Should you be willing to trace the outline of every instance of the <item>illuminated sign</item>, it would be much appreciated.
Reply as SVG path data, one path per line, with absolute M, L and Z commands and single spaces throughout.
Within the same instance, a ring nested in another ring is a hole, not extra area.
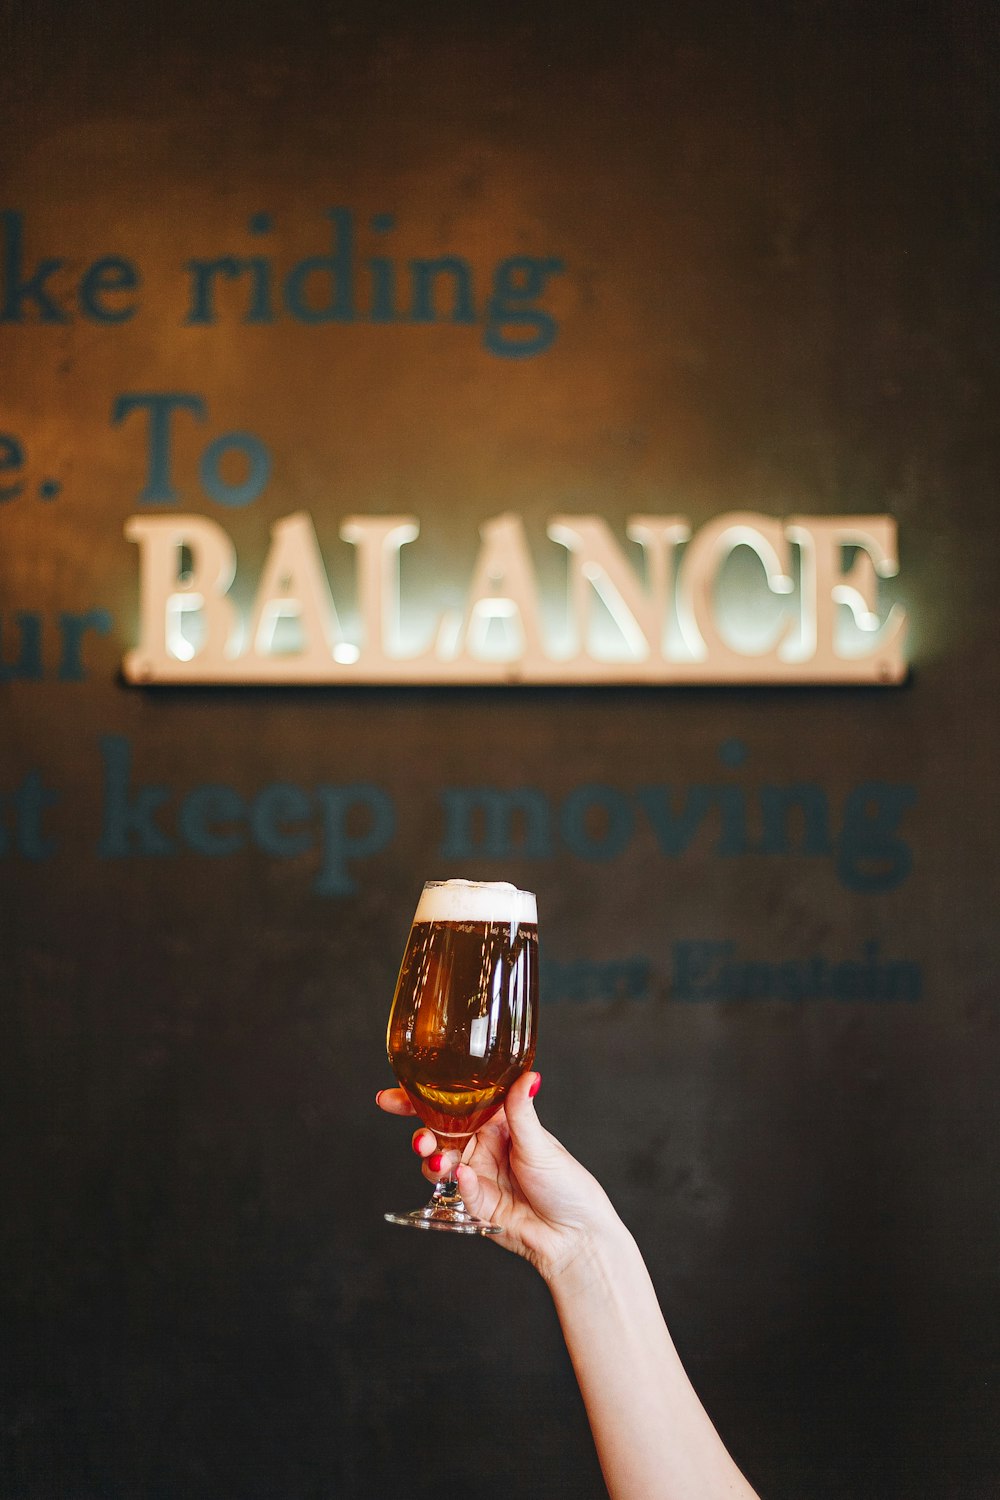
M 793 516 L 783 521 L 753 512 L 731 512 L 714 518 L 693 532 L 683 516 L 635 515 L 626 524 L 635 562 L 601 517 L 558 514 L 547 521 L 547 537 L 560 551 L 566 579 L 558 598 L 542 590 L 522 519 L 508 512 L 481 524 L 479 549 L 461 609 L 436 608 L 430 624 L 415 622 L 401 583 L 400 551 L 419 537 L 419 521 L 410 515 L 354 515 L 343 520 L 339 536 L 355 550 L 355 582 L 351 628 L 336 604 L 311 517 L 302 511 L 276 521 L 250 609 L 243 616 L 232 594 L 238 563 L 232 538 L 217 522 L 195 514 L 130 517 L 124 533 L 139 549 L 140 639 L 122 663 L 126 679 L 136 684 L 725 684 L 899 683 L 906 676 L 904 609 L 880 600 L 879 582 L 898 573 L 895 520 L 888 516 Z

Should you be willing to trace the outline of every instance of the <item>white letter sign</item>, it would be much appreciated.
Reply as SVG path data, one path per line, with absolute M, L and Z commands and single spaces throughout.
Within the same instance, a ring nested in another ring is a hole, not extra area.
M 566 587 L 561 599 L 544 601 L 521 517 L 509 511 L 480 524 L 481 545 L 461 610 L 445 607 L 460 580 L 444 579 L 434 630 L 415 644 L 404 641 L 399 556 L 402 545 L 417 541 L 420 526 L 415 516 L 349 516 L 339 534 L 354 550 L 358 627 L 345 634 L 311 518 L 303 511 L 278 521 L 245 625 L 229 595 L 237 567 L 235 543 L 217 523 L 198 516 L 131 517 L 124 534 L 139 546 L 140 640 L 122 664 L 127 680 L 138 683 L 460 684 L 516 682 L 526 684 L 899 684 L 907 675 L 903 605 L 880 598 L 880 582 L 898 573 L 895 521 L 889 516 L 792 517 L 785 521 L 750 511 L 721 514 L 694 531 L 682 516 L 633 515 L 625 525 L 631 553 L 600 516 L 556 514 L 548 522 L 549 541 L 566 550 Z M 763 633 L 740 628 L 740 610 L 726 610 L 734 590 L 764 615 Z M 739 547 L 754 559 L 735 584 L 728 562 Z M 563 619 L 560 639 L 548 639 L 544 622 Z

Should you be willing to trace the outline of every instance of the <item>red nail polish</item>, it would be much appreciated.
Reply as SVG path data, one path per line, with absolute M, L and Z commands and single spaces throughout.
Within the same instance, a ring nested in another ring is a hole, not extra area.
M 412 1140 L 412 1148 L 416 1154 L 420 1155 L 420 1147 L 424 1133 L 421 1131 L 414 1136 Z
M 542 1077 L 540 1073 L 536 1073 L 536 1076 L 529 1089 L 529 1097 L 534 1098 L 537 1094 L 541 1086 Z
M 432 1171 L 437 1172 L 441 1170 L 443 1162 L 443 1155 L 440 1151 L 434 1153 L 427 1159 L 427 1163 Z

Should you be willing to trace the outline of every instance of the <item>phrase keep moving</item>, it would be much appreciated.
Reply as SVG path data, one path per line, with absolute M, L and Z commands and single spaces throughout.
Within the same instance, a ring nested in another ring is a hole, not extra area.
M 750 754 L 742 741 L 728 740 L 718 748 L 719 778 L 691 784 L 662 783 L 627 786 L 588 782 L 555 795 L 538 787 L 443 786 L 438 793 L 441 821 L 437 855 L 453 863 L 475 859 L 544 863 L 569 857 L 599 864 L 624 856 L 636 840 L 650 841 L 662 859 L 673 861 L 694 853 L 719 859 L 827 861 L 838 884 L 853 891 L 875 894 L 897 888 L 910 874 L 914 858 L 902 823 L 918 798 L 913 785 L 860 781 L 835 798 L 815 782 L 762 783 L 743 773 Z M 217 781 L 182 788 L 146 782 L 126 736 L 106 735 L 98 743 L 102 792 L 94 853 L 106 861 L 167 859 L 185 854 L 218 861 L 259 857 L 300 862 L 307 888 L 320 897 L 350 897 L 359 889 L 367 863 L 389 850 L 398 834 L 400 812 L 390 790 L 371 782 L 326 783 L 307 787 L 283 780 L 253 790 Z M 61 796 L 34 770 L 7 799 L 0 827 L 0 855 L 38 861 L 58 854 Z

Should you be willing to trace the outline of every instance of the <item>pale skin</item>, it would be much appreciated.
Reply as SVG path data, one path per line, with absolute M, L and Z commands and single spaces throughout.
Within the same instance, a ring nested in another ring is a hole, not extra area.
M 494 1242 L 528 1259 L 549 1286 L 581 1391 L 611 1500 L 758 1500 L 755 1492 L 734 1464 L 689 1381 L 668 1332 L 640 1252 L 597 1180 L 541 1125 L 533 1105 L 541 1075 L 529 1071 L 512 1086 L 504 1109 L 480 1130 L 457 1169 L 460 1191 L 470 1213 L 504 1226 Z M 441 1151 L 432 1131 L 422 1125 L 413 1135 L 413 1146 L 430 1183 L 447 1176 L 456 1154 Z M 413 1117 L 415 1113 L 402 1089 L 385 1089 L 376 1098 L 387 1113 Z

